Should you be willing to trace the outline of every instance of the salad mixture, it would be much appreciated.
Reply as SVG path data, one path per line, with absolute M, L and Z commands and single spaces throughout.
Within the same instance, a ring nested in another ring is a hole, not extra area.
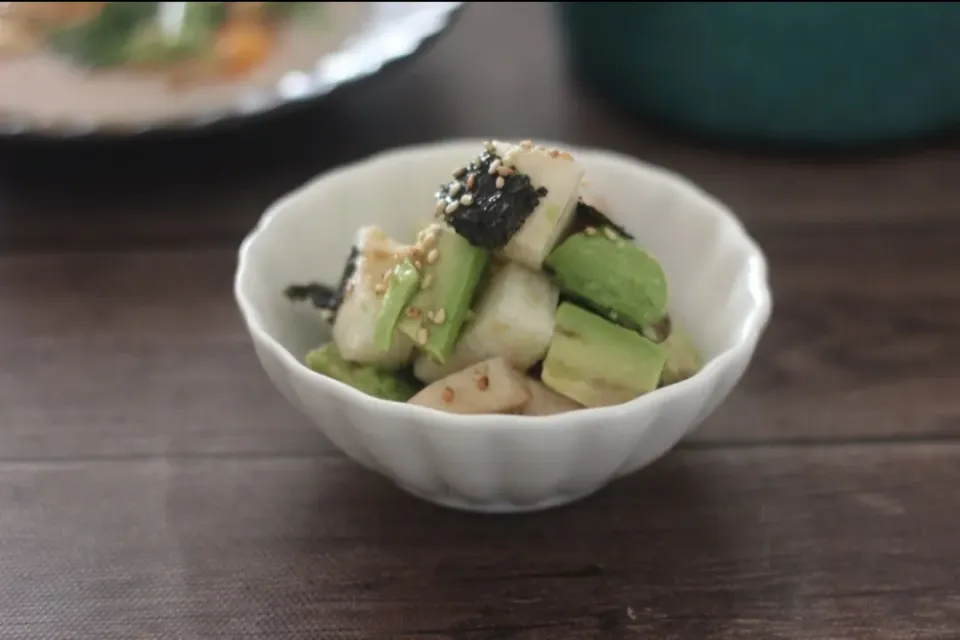
M 420 231 L 410 245 L 389 237 L 375 225 L 360 228 L 337 288 L 315 283 L 290 285 L 285 293 L 292 301 L 310 301 L 332 325 L 332 341 L 306 354 L 307 366 L 376 397 L 462 414 L 494 413 L 548 415 L 579 409 L 619 404 L 696 374 L 703 362 L 687 334 L 667 314 L 668 287 L 659 262 L 635 244 L 633 236 L 580 196 L 584 169 L 569 153 L 524 142 L 515 145 L 490 141 L 475 159 L 453 171 L 450 181 L 438 190 L 434 221 Z
M 22 55 L 43 50 L 52 52 L 87 70 L 123 67 L 166 72 L 173 81 L 233 77 L 247 73 L 261 64 L 271 55 L 280 29 L 286 23 L 316 14 L 323 3 L 306 2 L 0 2 L 0 56 Z

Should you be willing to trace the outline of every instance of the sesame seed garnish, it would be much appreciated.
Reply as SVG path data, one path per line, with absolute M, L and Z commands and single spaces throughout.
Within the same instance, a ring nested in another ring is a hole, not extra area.
M 475 175 L 474 173 L 470 173 L 467 178 L 466 182 L 466 186 L 467 190 L 471 190 L 474 188 L 475 182 Z
M 618 236 L 614 230 L 609 227 L 604 227 L 603 232 L 607 239 L 614 241 L 618 240 Z
M 610 319 L 615 321 L 617 320 L 619 316 L 618 316 L 617 312 L 613 311 L 611 311 L 609 315 Z
M 572 155 L 568 152 L 564 151 L 559 152 L 559 157 L 562 159 L 571 161 L 574 159 Z
M 492 153 L 496 152 L 496 147 L 493 142 L 488 140 L 484 144 L 484 146 L 487 152 Z
M 426 274 L 423 278 L 420 285 L 420 289 L 428 289 L 432 283 L 433 279 L 433 274 Z
M 446 214 L 452 214 L 458 209 L 459 205 L 459 201 L 453 201 L 446 205 L 444 210 Z
M 498 176 L 495 183 L 497 189 L 501 189 L 505 186 L 505 181 L 503 176 Z
M 446 403 L 450 403 L 454 400 L 455 394 L 452 388 L 448 387 L 445 387 L 442 392 L 441 396 L 443 401 Z
M 385 293 L 387 288 L 387 286 L 382 282 L 375 285 L 374 290 L 376 294 L 381 295 Z
M 446 313 L 444 308 L 438 308 L 433 314 L 432 321 L 438 324 L 443 324 L 446 319 Z
M 438 200 L 436 204 L 435 211 L 436 214 L 439 215 L 443 213 L 445 206 L 446 206 L 444 201 L 440 200 Z
M 476 384 L 477 388 L 481 391 L 485 391 L 489 386 L 489 380 L 488 376 L 481 374 L 476 379 Z
M 439 254 L 438 249 L 434 248 L 427 253 L 426 260 L 428 264 L 433 264 L 439 259 Z
M 560 150 L 553 148 L 552 148 L 548 151 L 548 155 L 553 158 L 557 158 L 560 154 Z
M 428 330 L 424 327 L 420 327 L 417 332 L 417 341 L 420 345 L 424 345 L 428 342 L 429 336 Z
M 461 184 L 458 182 L 452 182 L 449 187 L 449 193 L 450 197 L 455 197 L 459 192 L 461 188 Z
M 460 199 L 460 203 L 465 206 L 469 206 L 473 204 L 473 196 L 469 194 L 464 194 Z
M 406 311 L 407 317 L 412 319 L 419 318 L 421 314 L 420 309 L 413 307 L 408 307 Z
M 584 233 L 588 236 L 594 236 L 597 232 L 596 228 L 592 227 L 593 226 L 589 226 L 585 228 Z
M 422 261 L 418 260 L 414 260 L 413 263 L 415 267 L 418 271 L 422 271 L 423 267 Z
M 454 178 L 459 178 L 463 176 L 466 172 L 466 168 L 465 167 L 461 167 L 454 170 L 452 174 Z
M 429 321 L 434 322 L 435 320 L 435 315 L 433 311 L 429 310 L 425 313 L 426 317 Z
M 498 158 L 491 163 L 488 171 L 490 175 L 494 175 L 497 171 L 501 165 L 501 160 Z
M 520 146 L 524 148 L 524 149 L 528 149 L 532 148 L 533 144 L 534 143 L 530 140 L 525 140 L 521 141 Z
M 320 315 L 323 320 L 328 322 L 332 320 L 334 315 L 333 311 L 329 309 L 323 309 L 320 311 Z

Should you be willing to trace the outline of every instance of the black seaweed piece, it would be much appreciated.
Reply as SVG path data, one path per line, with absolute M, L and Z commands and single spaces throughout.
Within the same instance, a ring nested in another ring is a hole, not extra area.
M 588 299 L 566 291 L 561 291 L 559 300 L 560 304 L 567 302 L 592 312 L 619 326 L 638 333 L 650 340 L 657 343 L 662 343 L 668 338 L 672 331 L 672 322 L 668 313 L 663 318 L 653 325 L 643 326 L 633 322 L 621 316 L 611 309 L 597 304 Z
M 338 285 L 336 289 L 320 283 L 292 284 L 285 288 L 284 295 L 292 301 L 297 302 L 309 301 L 318 309 L 327 310 L 332 313 L 330 320 L 333 321 L 345 297 L 347 284 L 355 272 L 359 251 L 356 246 L 353 246 L 347 260 Z
M 541 378 L 543 367 L 543 360 L 540 360 L 530 367 L 527 371 L 527 375 L 534 378 L 539 380 Z
M 596 208 L 580 200 L 578 200 L 574 221 L 571 228 L 568 232 L 567 237 L 583 231 L 588 227 L 600 228 L 605 227 L 611 227 L 621 236 L 634 241 L 635 237 Z
M 335 305 L 335 301 L 337 297 L 337 290 L 324 284 L 314 282 L 305 284 L 294 284 L 290 285 L 284 289 L 284 295 L 290 300 L 294 302 L 302 302 L 309 301 L 315 308 L 332 310 Z
M 491 176 L 490 167 L 501 158 L 493 153 L 485 153 L 459 172 L 457 178 L 450 183 L 441 186 L 436 198 L 447 206 L 457 202 L 455 210 L 444 215 L 446 221 L 455 231 L 472 245 L 490 251 L 502 249 L 537 207 L 541 198 L 547 196 L 547 188 L 535 187 L 528 176 L 517 171 L 504 176 L 495 170 Z M 472 204 L 464 205 L 461 199 L 468 194 L 472 200 Z M 503 187 L 497 188 L 497 178 L 503 178 Z
M 580 296 L 566 291 L 561 291 L 560 298 L 560 303 L 566 302 L 570 303 L 597 314 L 615 324 L 622 327 L 645 335 L 644 331 L 644 327 L 622 317 L 610 308 L 599 305 L 586 298 Z

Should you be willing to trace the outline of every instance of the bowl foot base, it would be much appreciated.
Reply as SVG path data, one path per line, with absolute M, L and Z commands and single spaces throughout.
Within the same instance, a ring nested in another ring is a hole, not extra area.
M 473 501 L 462 497 L 445 495 L 429 494 L 402 484 L 397 483 L 396 486 L 405 492 L 417 498 L 444 508 L 475 513 L 494 514 L 514 514 L 538 512 L 568 505 L 583 499 L 601 490 L 602 486 L 578 494 L 564 494 L 531 503 Z

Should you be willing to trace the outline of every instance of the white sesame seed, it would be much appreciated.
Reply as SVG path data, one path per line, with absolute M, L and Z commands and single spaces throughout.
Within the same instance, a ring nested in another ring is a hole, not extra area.
M 443 213 L 445 206 L 445 202 L 441 200 L 438 200 L 436 204 L 435 211 L 436 215 Z
M 496 147 L 493 142 L 488 140 L 484 144 L 484 146 L 487 152 L 492 153 L 496 152 Z
M 460 199 L 460 203 L 465 206 L 469 206 L 473 204 L 473 197 L 469 194 L 464 194 Z
M 427 264 L 435 264 L 439 257 L 439 251 L 435 248 L 429 251 L 426 257 Z
M 426 274 L 423 278 L 420 285 L 420 289 L 427 289 L 431 286 L 433 279 L 433 274 Z
M 452 174 L 454 178 L 459 178 L 464 175 L 466 171 L 466 167 L 460 167 L 453 171 Z
M 434 322 L 435 320 L 435 315 L 433 311 L 429 310 L 428 310 L 425 315 L 429 321 Z
M 458 182 L 452 182 L 449 187 L 449 193 L 450 197 L 455 197 L 459 192 L 461 188 L 461 184 Z
M 530 140 L 525 140 L 521 141 L 520 146 L 525 149 L 529 149 L 532 148 L 533 144 L 534 143 Z
M 592 227 L 593 226 L 589 226 L 585 228 L 584 233 L 588 236 L 594 236 L 597 232 L 596 228 Z
M 446 214 L 452 214 L 458 209 L 459 205 L 459 201 L 453 201 L 446 205 L 444 210 Z
M 493 161 L 490 165 L 489 170 L 489 175 L 494 175 L 497 171 L 501 164 L 501 160 L 498 158 Z
M 572 155 L 568 152 L 564 151 L 560 151 L 559 156 L 560 158 L 566 160 L 571 161 L 574 159 Z
M 334 315 L 332 310 L 328 309 L 323 309 L 320 311 L 320 315 L 323 320 L 328 322 L 332 320 Z
M 497 189 L 501 189 L 505 186 L 505 181 L 503 176 L 498 176 L 495 183 Z
M 437 324 L 443 324 L 446 319 L 446 313 L 444 308 L 438 308 L 433 314 L 432 320 Z
M 385 293 L 387 286 L 382 282 L 375 285 L 374 289 L 376 294 L 381 294 Z
M 424 327 L 420 327 L 417 332 L 417 341 L 420 345 L 424 345 L 428 342 L 429 336 L 428 330 Z
M 614 230 L 609 227 L 604 227 L 603 232 L 607 239 L 612 241 L 616 241 L 619 237 Z

